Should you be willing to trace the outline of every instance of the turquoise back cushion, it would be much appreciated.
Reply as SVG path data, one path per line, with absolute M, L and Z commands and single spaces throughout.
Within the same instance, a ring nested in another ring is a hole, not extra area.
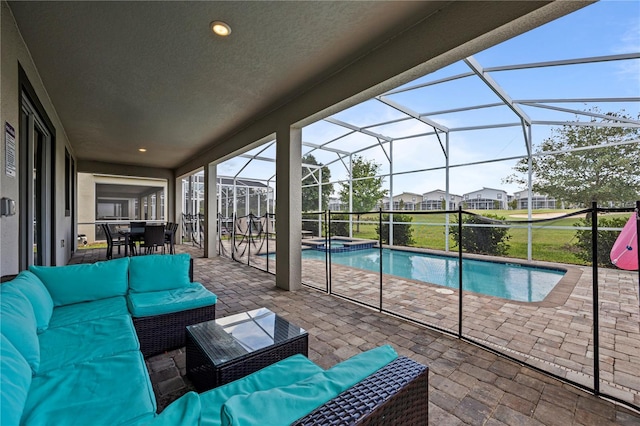
M 8 286 L 2 285 L 0 289 L 0 310 L 1 314 L 0 323 L 0 328 L 1 332 L 13 345 L 29 364 L 33 373 L 37 372 L 40 362 L 40 351 L 38 337 L 36 331 L 36 321 L 33 309 L 28 299 L 13 286 Z
M 375 372 L 397 358 L 397 354 L 391 346 L 385 345 L 357 355 L 331 368 L 288 386 L 279 387 L 264 391 L 260 391 L 245 395 L 237 395 L 228 399 L 222 407 L 221 412 L 221 419 L 222 425 L 264 425 L 289 424 L 301 418 Z
M 35 274 L 45 285 L 51 296 L 55 306 L 60 306 L 126 295 L 128 287 L 128 277 L 129 257 L 90 264 L 84 264 L 52 267 L 44 266 L 30 266 L 29 270 Z
M 36 275 L 29 271 L 22 271 L 15 279 L 4 285 L 11 286 L 16 286 L 17 290 L 27 297 L 33 308 L 37 326 L 37 331 L 40 333 L 47 329 L 53 312 L 53 301 L 48 291 L 40 279 Z
M 131 292 L 141 292 L 158 291 L 175 289 L 190 286 L 190 281 L 189 277 L 190 255 L 186 254 L 166 255 L 155 255 L 137 256 L 132 258 L 129 270 L 129 286 Z
M 0 335 L 0 387 L 1 391 L 0 396 L 0 424 L 5 425 L 18 425 L 20 422 L 28 392 L 32 379 L 31 369 L 27 362 L 9 340 L 4 335 Z

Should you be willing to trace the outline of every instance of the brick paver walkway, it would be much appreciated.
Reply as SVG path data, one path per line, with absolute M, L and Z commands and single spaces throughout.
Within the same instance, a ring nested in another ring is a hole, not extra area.
M 195 259 L 195 279 L 218 295 L 217 318 L 264 306 L 306 329 L 310 335 L 309 358 L 325 369 L 357 353 L 384 344 L 390 344 L 401 354 L 428 365 L 430 369 L 430 424 L 435 425 L 603 425 L 613 424 L 640 425 L 640 414 L 599 398 L 463 341 L 306 287 L 296 292 L 288 292 L 275 288 L 273 275 L 223 258 L 199 259 L 201 253 L 188 246 L 179 246 L 178 251 L 189 251 Z M 169 353 L 148 359 L 147 363 L 160 409 L 192 388 L 185 374 L 185 356 L 182 348 Z M 81 263 L 104 259 L 104 250 L 81 250 L 74 257 L 71 263 Z M 633 378 L 637 378 L 638 374 L 637 370 L 628 373 Z

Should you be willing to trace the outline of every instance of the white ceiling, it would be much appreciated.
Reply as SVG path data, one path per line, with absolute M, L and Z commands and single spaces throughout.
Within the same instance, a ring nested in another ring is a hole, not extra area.
M 72 145 L 79 160 L 138 165 L 175 169 L 206 150 L 214 141 L 232 134 L 290 101 L 382 45 L 392 43 L 394 36 L 431 16 L 437 16 L 453 3 L 430 1 L 389 2 L 383 1 L 302 1 L 134 2 L 11 2 L 10 7 Z M 208 28 L 212 20 L 224 20 L 232 26 L 232 35 L 225 39 L 214 36 Z M 482 11 L 481 3 L 468 1 L 468 5 Z M 149 149 L 144 155 L 136 151 L 140 146 Z M 505 10 L 514 2 L 500 2 Z M 478 20 L 494 19 L 479 13 Z

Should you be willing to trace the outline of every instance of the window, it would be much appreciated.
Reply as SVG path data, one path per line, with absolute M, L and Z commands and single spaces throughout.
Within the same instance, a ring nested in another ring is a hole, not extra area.
M 497 193 L 497 198 L 498 200 L 502 199 L 502 195 L 501 193 Z

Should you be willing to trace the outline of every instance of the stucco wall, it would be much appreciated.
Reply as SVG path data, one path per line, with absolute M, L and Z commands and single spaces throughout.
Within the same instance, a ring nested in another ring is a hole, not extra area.
M 3 130 L 2 141 L 0 141 L 0 196 L 16 200 L 16 215 L 0 218 L 0 275 L 9 275 L 19 273 L 19 179 L 10 177 L 5 174 L 5 147 L 4 126 L 7 121 L 16 129 L 16 164 L 20 164 L 18 143 L 20 139 L 19 128 L 19 64 L 21 65 L 54 127 L 56 132 L 56 149 L 53 154 L 55 161 L 55 175 L 53 184 L 57 187 L 56 198 L 52 203 L 55 210 L 56 222 L 52 224 L 56 249 L 52 263 L 59 265 L 65 264 L 70 257 L 73 245 L 71 216 L 65 216 L 64 199 L 65 147 L 75 159 L 73 151 L 69 146 L 64 130 L 28 51 L 23 41 L 7 3 L 2 0 L 0 8 L 0 120 Z M 18 167 L 17 174 L 25 172 Z M 61 246 L 64 239 L 64 248 Z

